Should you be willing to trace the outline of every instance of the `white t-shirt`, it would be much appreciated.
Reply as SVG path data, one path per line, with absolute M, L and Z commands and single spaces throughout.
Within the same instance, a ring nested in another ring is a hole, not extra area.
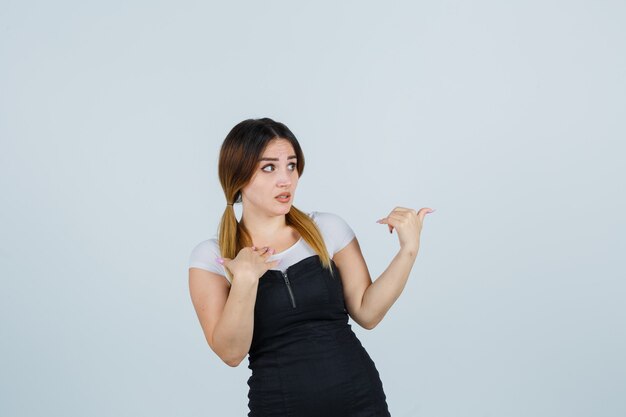
M 328 251 L 331 258 L 353 240 L 355 234 L 349 225 L 339 216 L 334 213 L 313 211 L 311 213 L 307 213 L 315 222 L 320 230 Z M 221 256 L 217 238 L 217 233 L 211 238 L 203 241 L 196 245 L 192 251 L 189 260 L 189 268 L 193 267 L 203 269 L 224 276 L 230 284 L 230 281 L 226 275 L 225 267 L 214 260 Z M 285 271 L 288 267 L 308 257 L 316 255 L 316 253 L 301 237 L 296 243 L 289 248 L 279 253 L 275 253 L 268 258 L 269 261 L 281 259 L 281 262 L 275 270 Z

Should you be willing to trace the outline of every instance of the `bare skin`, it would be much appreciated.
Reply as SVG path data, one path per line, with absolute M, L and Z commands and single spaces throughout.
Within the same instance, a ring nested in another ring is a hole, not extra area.
M 260 161 L 255 174 L 249 183 L 242 191 L 243 214 L 242 221 L 250 232 L 254 246 L 243 248 L 234 259 L 224 258 L 221 263 L 234 275 L 230 286 L 223 276 L 197 268 L 189 268 L 191 297 L 206 338 L 210 346 L 223 361 L 231 366 L 238 366 L 248 353 L 252 340 L 255 304 L 259 278 L 268 270 L 278 267 L 277 261 L 268 261 L 269 257 L 290 247 L 299 239 L 298 233 L 285 224 L 285 216 L 290 210 L 298 180 L 295 159 L 288 158 L 296 155 L 290 143 L 282 138 L 269 143 L 262 157 L 278 159 L 274 161 Z M 333 255 L 333 259 L 341 275 L 347 310 L 353 320 L 365 329 L 373 329 L 382 319 L 403 291 L 418 252 L 422 226 L 425 215 L 434 211 L 428 207 L 417 210 L 397 206 L 388 216 L 377 221 L 381 224 L 386 224 L 391 234 L 396 229 L 399 240 L 400 249 L 387 268 L 373 283 L 356 237 L 345 247 Z M 284 192 L 292 193 L 291 199 L 286 203 L 278 202 L 275 197 Z
M 400 244 L 400 249 L 384 272 L 373 282 L 356 237 L 346 247 L 335 253 L 333 259 L 342 276 L 343 291 L 347 309 L 352 319 L 364 328 L 370 330 L 376 327 L 402 293 L 419 250 L 421 231 L 424 217 L 435 210 L 428 208 L 423 208 L 418 211 L 410 208 L 396 207 L 388 216 L 378 220 L 377 223 L 386 224 L 391 234 L 396 229 Z
M 291 247 L 300 237 L 296 231 L 286 225 L 285 216 L 291 208 L 298 180 L 295 159 L 290 157 L 296 155 L 288 140 L 278 139 L 270 142 L 260 158 L 272 158 L 277 160 L 259 161 L 256 171 L 249 183 L 241 190 L 243 209 L 242 219 L 252 238 L 254 246 L 242 248 L 234 259 L 225 258 L 217 261 L 222 263 L 233 275 L 232 285 L 228 284 L 224 277 L 218 274 L 198 268 L 189 268 L 189 283 L 192 300 L 207 342 L 214 352 L 228 365 L 235 367 L 244 359 L 250 349 L 253 333 L 254 309 L 259 278 L 269 269 L 275 269 L 278 265 L 278 261 L 267 261 L 271 255 Z M 279 202 L 275 197 L 286 192 L 291 193 L 291 199 L 286 203 Z
M 245 225 L 253 239 L 254 246 L 258 247 L 271 246 L 278 252 L 285 248 L 278 245 L 290 247 L 289 243 L 293 244 L 299 237 L 295 231 L 286 225 L 285 215 L 289 212 L 294 200 L 299 177 L 296 167 L 295 151 L 289 141 L 282 139 L 277 139 L 270 142 L 266 148 L 261 158 L 277 158 L 277 161 L 270 160 L 260 161 L 259 166 L 251 180 L 242 190 L 242 217 L 241 222 Z M 277 201 L 274 197 L 284 192 L 292 193 L 290 202 L 284 203 Z

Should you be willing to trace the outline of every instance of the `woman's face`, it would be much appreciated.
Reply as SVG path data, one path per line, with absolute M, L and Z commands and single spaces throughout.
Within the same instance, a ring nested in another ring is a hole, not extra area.
M 242 200 L 245 207 L 257 211 L 263 212 L 270 216 L 288 214 L 293 201 L 298 180 L 297 161 L 295 152 L 290 142 L 285 139 L 274 139 L 268 143 L 257 165 L 255 173 L 250 181 L 242 190 Z M 288 199 L 279 199 L 275 197 L 284 194 L 288 195 Z

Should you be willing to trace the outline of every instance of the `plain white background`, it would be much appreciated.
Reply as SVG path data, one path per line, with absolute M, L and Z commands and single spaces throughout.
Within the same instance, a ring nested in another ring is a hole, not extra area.
M 0 414 L 4 416 L 244 416 L 247 412 L 247 359 L 237 368 L 226 367 L 206 344 L 189 297 L 187 263 L 191 248 L 214 233 L 226 203 L 216 175 L 219 146 L 231 127 L 245 118 L 271 117 L 288 125 L 300 140 L 307 162 L 294 201 L 299 209 L 337 212 L 357 233 L 373 279 L 382 273 L 398 250 L 398 236 L 375 222 L 397 206 L 436 209 L 425 221 L 419 253 L 406 288 L 381 324 L 370 332 L 350 322 L 379 369 L 392 416 L 459 417 L 614 417 L 626 415 L 626 324 L 624 270 L 624 150 L 626 102 L 626 5 L 617 1 L 459 1 L 427 2 L 317 1 L 209 2 L 203 1 L 45 2 L 4 0 L 0 6 L 0 276 Z

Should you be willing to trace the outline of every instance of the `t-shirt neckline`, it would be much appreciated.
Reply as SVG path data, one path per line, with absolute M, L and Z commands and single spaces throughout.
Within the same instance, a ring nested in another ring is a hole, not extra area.
M 290 251 L 294 248 L 303 240 L 302 235 L 293 245 L 279 253 L 275 253 L 271 256 L 281 256 L 286 253 Z

